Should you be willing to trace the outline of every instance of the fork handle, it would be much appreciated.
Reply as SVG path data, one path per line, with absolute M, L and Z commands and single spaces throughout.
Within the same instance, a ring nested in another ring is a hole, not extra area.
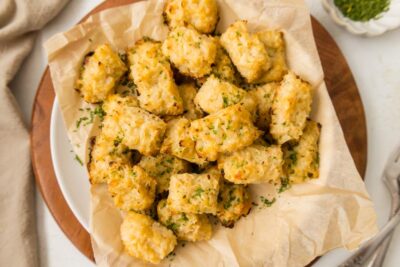
M 372 260 L 372 264 L 371 267 L 382 267 L 383 265 L 384 260 L 386 256 L 387 251 L 390 244 L 393 236 L 393 231 L 383 242 L 382 244 L 378 249 L 375 254 L 376 254 L 376 257 Z
M 365 264 L 371 257 L 386 238 L 387 236 L 391 235 L 394 229 L 400 221 L 400 212 L 398 211 L 389 221 L 376 236 L 368 241 L 349 258 L 338 267 L 361 267 L 365 266 Z
M 377 250 L 375 253 L 375 257 L 372 258 L 370 267 L 382 267 L 390 244 L 393 236 L 393 234 L 391 234 L 384 240 L 382 244 Z M 398 192 L 400 191 L 396 189 L 397 193 L 397 194 L 392 193 L 391 198 L 392 196 L 391 210 L 390 214 L 391 213 L 390 217 L 392 217 L 400 207 L 400 202 Z

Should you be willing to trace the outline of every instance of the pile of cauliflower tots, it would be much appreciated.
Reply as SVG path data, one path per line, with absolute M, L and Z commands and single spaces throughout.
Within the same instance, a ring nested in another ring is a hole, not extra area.
M 263 183 L 270 183 L 278 188 L 283 184 L 300 183 L 319 176 L 318 142 L 321 125 L 309 119 L 313 90 L 310 85 L 288 69 L 285 58 L 285 44 L 283 32 L 276 30 L 249 32 L 246 21 L 240 20 L 231 25 L 220 35 L 215 30 L 218 20 L 216 0 L 169 0 L 164 7 L 164 18 L 169 28 L 169 34 L 163 42 L 144 38 L 138 41 L 123 54 L 117 52 L 108 44 L 101 45 L 85 57 L 76 86 L 85 101 L 91 103 L 99 103 L 106 114 L 102 123 L 101 132 L 95 139 L 90 154 L 89 171 L 91 184 L 106 183 L 116 206 L 121 210 L 124 218 L 121 228 L 121 238 L 127 253 L 134 257 L 150 263 L 158 263 L 174 250 L 179 240 L 191 242 L 209 240 L 212 236 L 214 220 L 227 227 L 233 227 L 235 222 L 250 212 L 252 201 L 248 187 Z

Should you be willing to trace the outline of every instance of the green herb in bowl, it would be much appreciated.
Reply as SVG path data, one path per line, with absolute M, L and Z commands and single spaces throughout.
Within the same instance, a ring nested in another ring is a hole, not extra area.
M 339 9 L 344 16 L 349 18 L 354 21 L 366 21 L 379 18 L 379 15 L 388 10 L 390 5 L 390 0 L 334 0 L 334 3 Z

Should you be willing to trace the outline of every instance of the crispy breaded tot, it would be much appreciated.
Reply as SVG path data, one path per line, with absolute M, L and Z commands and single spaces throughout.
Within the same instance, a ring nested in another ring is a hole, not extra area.
M 283 76 L 287 73 L 287 69 L 285 47 L 285 43 L 284 39 L 283 32 L 276 30 L 267 30 L 256 33 L 257 35 L 262 42 L 263 42 L 265 46 L 270 59 L 271 64 L 271 68 L 260 77 L 257 81 L 257 83 L 261 83 L 278 82 L 282 80 Z
M 168 0 L 164 8 L 164 12 L 163 14 L 166 21 L 170 28 L 174 28 L 180 26 L 184 26 L 188 24 L 192 26 L 197 30 L 202 33 L 211 33 L 216 27 L 218 19 L 218 11 L 217 4 L 215 0 Z
M 308 120 L 304 129 L 303 134 L 296 145 L 289 147 L 289 149 L 285 150 L 285 170 L 288 176 L 291 183 L 300 183 L 305 181 L 308 179 L 319 178 L 319 140 L 321 125 L 318 123 L 311 120 Z
M 114 201 L 115 206 L 125 211 L 143 211 L 150 208 L 154 201 L 156 188 L 156 180 L 148 175 L 140 166 L 134 166 L 120 165 L 110 170 L 110 177 L 108 181 L 108 189 Z
M 262 76 L 262 74 L 269 70 L 271 66 L 270 59 L 264 45 L 256 34 L 249 33 L 246 21 L 241 20 L 234 23 L 222 34 L 220 40 L 222 45 L 228 53 L 234 64 L 242 76 L 250 83 L 254 82 Z
M 242 103 L 239 103 L 228 107 L 198 120 L 192 121 L 190 128 L 190 133 L 196 144 L 195 148 L 198 154 L 209 161 L 215 161 L 217 158 L 219 153 L 227 153 L 235 151 L 250 145 L 263 133 L 255 127 L 252 122 L 252 116 Z
M 200 78 L 210 73 L 211 71 L 211 66 L 215 61 L 217 49 L 217 44 L 213 38 L 199 33 L 195 30 L 191 28 L 181 27 L 177 27 L 170 31 L 169 35 L 162 45 L 162 50 L 165 56 L 167 56 L 174 65 L 180 72 L 194 78 Z
M 195 104 L 201 107 L 201 109 L 210 114 L 218 111 L 232 105 L 239 103 L 243 103 L 246 108 L 253 114 L 255 114 L 256 106 L 256 102 L 253 96 L 246 91 L 238 87 L 231 83 L 222 80 L 217 78 L 213 75 L 211 75 L 202 86 L 198 92 L 194 100 Z
M 196 105 L 195 106 L 194 100 L 196 95 L 198 91 L 193 83 L 185 83 L 183 84 L 178 86 L 179 91 L 181 96 L 183 100 L 184 110 L 183 117 L 188 118 L 186 119 L 193 120 L 198 119 L 203 117 L 204 115 L 203 111 Z
M 229 181 L 236 184 L 252 184 L 265 183 L 278 184 L 283 173 L 282 169 L 283 163 L 283 153 L 280 147 L 276 145 L 270 146 L 268 147 L 254 144 L 243 149 L 226 155 L 221 156 L 218 160 L 218 167 L 224 171 L 224 178 Z
M 189 241 L 193 242 L 197 241 L 210 240 L 212 233 L 212 226 L 206 214 L 197 214 L 180 212 L 176 212 L 170 209 L 167 204 L 167 200 L 163 199 L 158 203 L 157 210 L 158 217 L 160 222 L 175 233 L 179 240 Z
M 235 222 L 239 220 L 242 216 L 246 216 L 250 211 L 252 205 L 251 202 L 250 194 L 246 186 L 242 185 L 234 184 L 227 182 L 221 184 L 219 196 L 218 209 L 217 216 L 220 221 L 224 226 L 229 227 L 233 227 Z
M 172 252 L 177 244 L 176 238 L 172 231 L 167 228 L 146 215 L 140 214 L 133 212 L 129 212 L 123 220 L 120 230 L 121 237 L 124 248 L 127 253 L 132 256 L 143 261 L 155 264 L 160 263 L 166 256 Z
M 249 94 L 252 95 L 256 102 L 257 106 L 257 115 L 256 126 L 264 131 L 268 130 L 271 122 L 271 110 L 274 99 L 280 83 L 269 83 L 257 87 L 254 89 L 249 91 Z
M 168 191 L 170 181 L 170 177 L 174 174 L 183 173 L 189 171 L 190 169 L 189 163 L 183 160 L 167 154 L 159 154 L 156 156 L 143 156 L 138 164 L 138 166 L 142 167 L 150 176 L 155 178 L 157 182 L 157 192 L 160 193 Z
M 206 164 L 206 160 L 198 155 L 195 149 L 195 143 L 191 136 L 189 131 L 190 125 L 190 121 L 185 118 L 178 118 L 168 122 L 168 125 L 164 140 L 161 149 L 161 153 L 166 153 L 199 165 L 202 165 Z
M 275 99 L 272 106 L 272 110 L 270 131 L 274 139 L 280 144 L 282 144 L 290 140 L 298 140 L 302 134 L 307 118 L 310 114 L 313 95 L 313 91 L 310 84 L 302 80 L 292 73 L 289 73 L 285 75 L 280 87 L 278 88 Z
M 183 111 L 183 103 L 173 77 L 173 74 L 169 63 L 167 59 L 161 52 L 161 43 L 159 42 L 141 40 L 136 43 L 134 47 L 128 51 L 128 57 L 130 65 L 130 75 L 137 87 L 137 89 L 140 94 L 138 98 L 140 102 L 140 106 L 144 109 L 157 115 L 180 115 Z
M 116 52 L 114 52 L 108 44 L 98 46 L 92 54 L 85 57 L 80 76 L 76 83 L 76 87 L 81 93 L 85 101 L 89 103 L 97 103 L 105 100 L 107 96 L 113 92 L 117 83 L 127 70 L 127 68 Z
M 142 109 L 135 106 L 128 102 L 121 102 L 121 105 L 116 105 L 109 109 L 113 112 L 107 112 L 103 122 L 102 132 L 106 137 L 122 144 L 131 149 L 137 150 L 144 155 L 153 155 L 159 151 L 164 134 L 167 126 L 165 122 L 156 116 Z
M 111 139 L 106 138 L 101 132 L 95 139 L 94 144 L 91 151 L 90 157 L 90 161 L 88 167 L 89 175 L 89 179 L 91 184 L 107 183 L 110 173 L 110 168 L 116 165 L 122 165 L 120 164 L 128 165 L 130 164 L 130 160 L 132 156 L 132 152 L 125 146 Z
M 167 204 L 173 211 L 179 212 L 201 214 L 205 213 L 216 214 L 217 210 L 217 201 L 219 189 L 219 183 L 220 177 L 219 175 L 204 173 L 206 174 L 192 174 L 186 173 L 184 174 L 177 174 L 172 176 L 171 179 Z

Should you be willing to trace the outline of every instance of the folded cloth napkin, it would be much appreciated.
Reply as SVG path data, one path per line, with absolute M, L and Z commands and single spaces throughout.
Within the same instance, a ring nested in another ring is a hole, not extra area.
M 0 127 L 0 266 L 16 266 L 21 267 L 28 266 L 33 267 L 38 266 L 38 260 L 36 244 L 35 208 L 33 179 L 31 174 L 29 146 L 29 135 L 27 127 L 23 123 L 19 110 L 13 95 L 8 86 L 24 60 L 32 48 L 36 33 L 40 29 L 59 12 L 68 0 L 0 0 Z M 29 90 L 36 90 L 35 84 L 30 86 L 34 86 Z

